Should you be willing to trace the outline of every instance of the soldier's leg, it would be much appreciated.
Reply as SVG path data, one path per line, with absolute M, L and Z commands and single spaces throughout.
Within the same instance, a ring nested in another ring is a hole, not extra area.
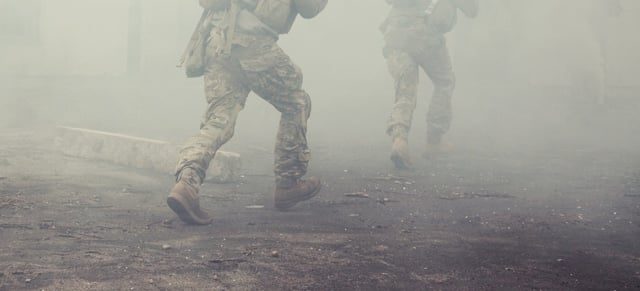
M 393 108 L 388 123 L 387 134 L 393 137 L 402 137 L 407 138 L 412 122 L 413 113 L 415 109 L 417 100 L 417 90 L 419 78 L 418 69 L 418 65 L 415 61 L 412 56 L 407 53 L 400 50 L 391 50 L 386 55 L 388 69 L 395 82 L 395 96 Z
M 450 128 L 452 117 L 452 97 L 455 86 L 455 76 L 452 67 L 451 59 L 446 44 L 440 46 L 434 47 L 429 50 L 421 64 L 426 73 L 432 81 L 434 86 L 434 90 L 427 116 L 427 143 L 433 145 L 441 144 L 442 136 L 447 133 Z
M 248 80 L 252 90 L 275 107 L 281 114 L 281 116 L 275 149 L 275 160 L 276 190 L 275 197 L 276 207 L 281 210 L 288 209 L 301 201 L 309 199 L 316 195 L 320 188 L 320 181 L 312 177 L 305 181 L 300 179 L 306 174 L 310 155 L 306 137 L 307 129 L 307 121 L 311 112 L 311 100 L 309 96 L 302 88 L 303 77 L 300 70 L 280 48 L 275 45 L 269 55 L 277 55 L 278 61 L 267 69 L 259 71 L 245 71 Z
M 244 83 L 241 74 L 219 62 L 209 66 L 204 77 L 205 87 L 205 93 L 208 105 L 202 120 L 199 133 L 189 139 L 180 151 L 176 174 L 178 179 L 184 168 L 194 169 L 203 181 L 210 162 L 219 148 L 233 136 L 238 113 L 243 109 L 250 90 Z
M 244 106 L 249 90 L 242 82 L 241 75 L 219 63 L 210 63 L 204 76 L 205 84 L 205 90 L 208 106 L 201 124 L 200 132 L 188 140 L 180 151 L 178 163 L 176 169 L 176 184 L 167 199 L 168 206 L 184 221 L 191 224 L 207 224 L 211 222 L 209 215 L 200 208 L 198 192 L 210 163 L 218 149 L 232 137 L 237 117 L 239 113 Z
M 412 164 L 409 154 L 408 143 L 409 130 L 411 126 L 413 114 L 416 106 L 417 96 L 418 76 L 418 66 L 412 56 L 405 52 L 398 50 L 392 50 L 386 53 L 387 62 L 389 71 L 395 82 L 395 99 L 391 115 L 388 124 L 387 132 L 392 138 L 391 159 L 397 169 L 412 169 Z

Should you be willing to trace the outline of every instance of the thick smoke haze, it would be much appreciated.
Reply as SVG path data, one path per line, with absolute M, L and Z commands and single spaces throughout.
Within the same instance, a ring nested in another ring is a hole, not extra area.
M 623 11 L 619 17 L 606 17 L 596 24 L 593 19 L 595 1 L 509 1 L 487 0 L 481 2 L 481 13 L 477 19 L 468 19 L 460 14 L 457 26 L 448 36 L 458 83 L 454 98 L 454 121 L 451 138 L 461 143 L 512 146 L 545 146 L 551 144 L 578 144 L 597 141 L 621 145 L 636 139 L 634 133 L 638 106 L 636 77 L 640 72 L 640 37 L 634 31 L 640 4 L 635 1 L 622 1 Z M 48 1 L 26 0 L 3 0 L 1 9 L 0 70 L 2 77 L 2 126 L 64 124 L 120 131 L 145 136 L 179 140 L 195 131 L 204 106 L 200 79 L 187 80 L 175 65 L 200 13 L 197 2 L 161 0 L 118 1 L 80 0 Z M 283 36 L 280 43 L 305 73 L 305 87 L 313 97 L 314 109 L 309 131 L 312 143 L 337 145 L 346 142 L 386 142 L 385 125 L 392 101 L 393 85 L 381 52 L 383 41 L 378 27 L 386 15 L 389 6 L 383 1 L 332 1 L 325 12 L 312 21 L 299 20 L 291 35 Z M 238 134 L 232 143 L 273 139 L 279 114 L 258 98 L 251 98 L 239 121 Z M 418 108 L 414 118 L 413 141 L 423 143 L 425 129 L 424 118 L 431 91 L 429 79 L 422 75 Z M 605 81 L 606 100 L 597 105 L 598 78 Z M 599 30 L 607 37 L 604 41 L 598 39 Z
M 282 35 L 278 43 L 304 73 L 304 87 L 313 102 L 307 135 L 311 158 L 305 180 L 297 179 L 307 168 L 299 121 L 286 120 L 278 151 L 273 154 L 280 115 L 270 104 L 252 93 L 239 116 L 233 138 L 214 157 L 205 181 L 203 175 L 213 145 L 231 132 L 215 133 L 227 120 L 215 111 L 209 130 L 182 151 L 177 183 L 174 169 L 179 146 L 197 132 L 207 106 L 202 78 L 188 79 L 177 64 L 203 11 L 196 0 L 0 0 L 0 290 L 535 290 L 640 290 L 640 63 L 640 0 L 597 0 L 479 0 L 479 15 L 472 20 L 459 13 L 456 26 L 446 36 L 456 78 L 451 128 L 440 151 L 426 148 L 426 117 L 433 89 L 430 79 L 420 71 L 419 96 L 407 147 L 404 138 L 396 138 L 393 152 L 409 170 L 397 170 L 391 160 L 392 141 L 386 132 L 396 89 L 383 54 L 384 38 L 379 28 L 391 10 L 386 0 L 329 0 L 326 9 L 310 21 L 299 16 L 289 34 Z M 207 220 L 204 210 L 214 219 L 210 225 L 192 226 L 189 214 Z M 291 203 L 301 202 L 288 211 L 278 211 Z

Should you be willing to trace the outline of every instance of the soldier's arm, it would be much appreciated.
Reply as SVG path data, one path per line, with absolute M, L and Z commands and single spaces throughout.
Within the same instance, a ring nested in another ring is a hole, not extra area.
M 220 10 L 228 8 L 230 4 L 230 0 L 199 0 L 200 6 L 206 9 L 216 10 Z
M 294 0 L 294 4 L 299 14 L 303 17 L 308 19 L 317 16 L 326 6 L 329 0 Z
M 467 17 L 472 18 L 473 18 L 477 17 L 479 8 L 479 0 L 452 0 L 453 4 L 464 13 Z

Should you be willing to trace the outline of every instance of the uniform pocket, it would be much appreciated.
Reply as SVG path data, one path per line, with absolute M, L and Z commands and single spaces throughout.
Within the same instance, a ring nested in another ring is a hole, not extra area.
M 280 48 L 275 43 L 275 41 L 255 41 L 248 47 L 237 48 L 236 55 L 242 69 L 251 72 L 261 72 L 269 70 L 278 64 L 281 60 L 284 54 Z

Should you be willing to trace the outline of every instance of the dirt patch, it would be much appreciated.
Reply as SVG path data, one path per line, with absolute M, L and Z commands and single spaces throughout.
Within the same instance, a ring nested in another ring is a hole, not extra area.
M 640 288 L 640 200 L 633 196 L 638 186 L 637 166 L 640 159 L 603 154 L 589 160 L 567 154 L 510 155 L 486 152 L 482 155 L 461 149 L 448 157 L 416 161 L 416 172 L 404 173 L 389 172 L 387 160 L 378 159 L 378 149 L 352 151 L 358 155 L 324 152 L 314 160 L 312 171 L 323 178 L 325 186 L 319 197 L 288 212 L 275 212 L 272 203 L 271 158 L 249 148 L 244 151 L 246 178 L 234 184 L 204 184 L 201 203 L 216 218 L 211 226 L 194 227 L 181 224 L 165 205 L 164 198 L 171 185 L 170 176 L 66 157 L 48 149 L 40 134 L 1 133 L 0 151 L 20 161 L 2 172 L 0 195 L 0 290 L 102 290 L 125 289 L 162 290 L 182 289 L 233 290 L 261 289 L 332 290 L 403 290 L 589 289 L 632 290 Z

